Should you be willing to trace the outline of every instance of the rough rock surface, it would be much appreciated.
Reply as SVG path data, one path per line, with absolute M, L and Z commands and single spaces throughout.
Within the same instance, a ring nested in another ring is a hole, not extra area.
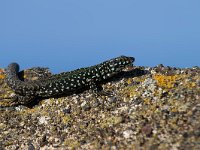
M 29 150 L 39 149 L 130 149 L 200 149 L 200 68 L 196 67 L 183 69 L 178 68 L 166 67 L 159 65 L 153 68 L 147 67 L 137 67 L 127 74 L 122 74 L 114 79 L 102 85 L 105 91 L 112 92 L 112 96 L 99 96 L 97 100 L 89 90 L 82 93 L 65 97 L 44 99 L 30 108 L 25 106 L 10 107 L 10 99 L 14 94 L 10 88 L 6 84 L 4 80 L 5 78 L 4 69 L 0 69 L 0 149 L 31 149 Z M 34 68 L 27 70 L 20 75 L 27 79 L 35 80 L 42 75 L 42 77 L 49 76 L 50 72 L 45 68 Z M 41 74 L 45 71 L 45 75 Z

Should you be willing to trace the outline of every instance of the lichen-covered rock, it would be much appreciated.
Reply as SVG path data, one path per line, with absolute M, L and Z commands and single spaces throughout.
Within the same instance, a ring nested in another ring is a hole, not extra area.
M 38 148 L 48 149 L 126 149 L 200 149 L 200 68 L 198 67 L 184 69 L 167 67 L 160 65 L 154 68 L 144 67 L 135 67 L 131 74 L 125 75 L 103 84 L 103 90 L 112 92 L 112 96 L 99 96 L 97 100 L 90 92 L 86 91 L 82 93 L 65 97 L 44 99 L 38 104 L 31 108 L 24 106 L 18 106 L 10 109 L 9 104 L 10 99 L 5 99 L 13 96 L 14 92 L 7 86 L 4 80 L 5 78 L 4 69 L 0 69 L 0 149 L 40 149 Z M 45 68 L 36 68 L 25 71 L 22 75 L 28 80 L 35 80 L 39 78 L 49 76 L 50 72 Z

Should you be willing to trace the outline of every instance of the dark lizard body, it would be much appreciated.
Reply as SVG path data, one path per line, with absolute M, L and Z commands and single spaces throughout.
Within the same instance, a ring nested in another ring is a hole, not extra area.
M 123 71 L 123 69 L 127 68 L 128 66 L 132 66 L 133 61 L 134 63 L 134 58 L 132 57 L 121 56 L 104 62 L 97 65 L 85 68 L 78 69 L 73 71 L 67 72 L 62 73 L 53 75 L 45 79 L 43 79 L 32 81 L 27 81 L 25 82 L 20 80 L 18 76 L 19 69 L 19 65 L 16 63 L 11 63 L 6 70 L 6 80 L 8 85 L 13 89 L 16 94 L 16 101 L 20 104 L 26 104 L 30 102 L 34 99 L 39 97 L 40 98 L 50 97 L 57 96 L 74 92 L 83 88 L 88 87 L 93 90 L 93 91 L 98 92 L 97 84 L 98 86 L 99 82 L 101 82 L 112 77 L 117 74 Z

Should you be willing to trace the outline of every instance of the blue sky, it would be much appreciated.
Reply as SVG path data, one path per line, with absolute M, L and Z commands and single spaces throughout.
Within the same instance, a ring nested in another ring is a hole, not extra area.
M 66 71 L 82 67 L 93 65 L 108 59 L 122 55 L 132 56 L 136 58 L 135 65 L 140 66 L 153 66 L 161 64 L 178 67 L 183 67 L 200 66 L 199 56 L 200 56 L 200 0 L 169 0 L 165 1 L 159 0 L 83 0 L 33 0 L 29 1 L 25 0 L 6 0 L 0 2 L 0 68 L 5 67 L 11 62 L 18 62 L 22 69 L 39 66 L 49 67 L 55 73 Z

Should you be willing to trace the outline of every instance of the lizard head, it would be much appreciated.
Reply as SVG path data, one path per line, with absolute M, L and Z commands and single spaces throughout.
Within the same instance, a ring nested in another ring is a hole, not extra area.
M 110 69 L 114 72 L 119 72 L 124 70 L 128 68 L 133 66 L 133 63 L 135 59 L 134 57 L 121 56 L 110 60 L 109 63 L 110 61 L 109 65 Z

